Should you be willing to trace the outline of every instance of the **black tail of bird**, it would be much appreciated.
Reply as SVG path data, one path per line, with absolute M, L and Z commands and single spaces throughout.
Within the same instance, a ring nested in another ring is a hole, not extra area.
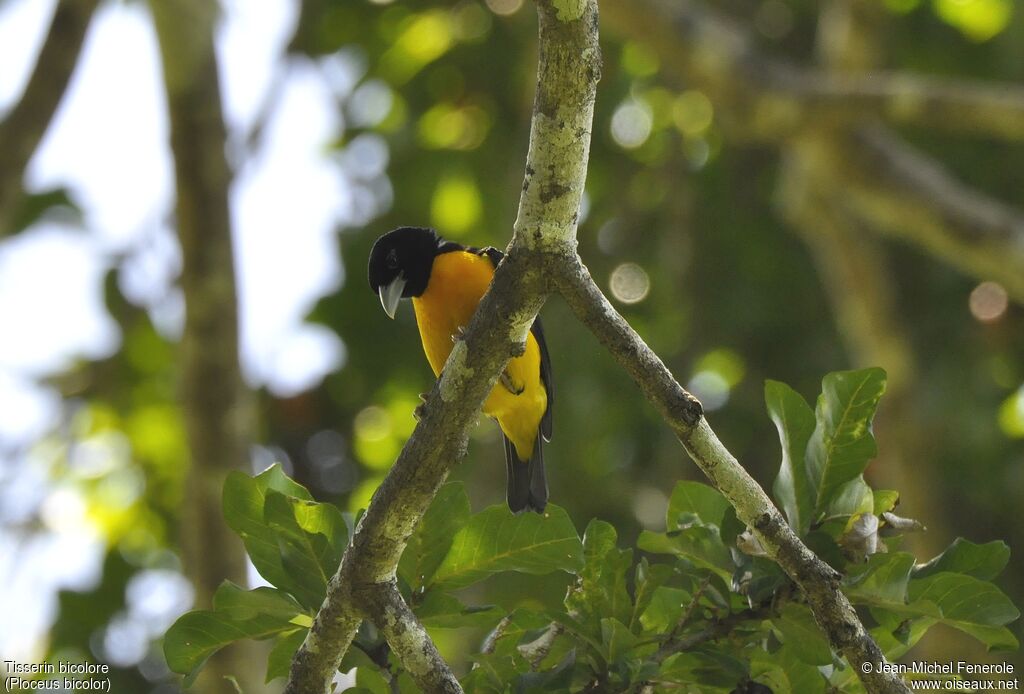
M 525 510 L 529 510 L 539 513 L 543 512 L 548 499 L 548 489 L 542 449 L 542 436 L 538 433 L 532 454 L 528 461 L 520 460 L 512 443 L 507 437 L 503 436 L 507 471 L 507 501 L 510 509 L 517 514 Z

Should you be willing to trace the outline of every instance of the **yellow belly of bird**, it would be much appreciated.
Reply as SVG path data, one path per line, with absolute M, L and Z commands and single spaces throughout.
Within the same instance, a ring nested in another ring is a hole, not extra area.
M 463 251 L 455 251 L 438 255 L 434 261 L 428 286 L 424 294 L 412 300 L 425 353 L 435 375 L 439 376 L 454 344 L 453 339 L 459 328 L 467 326 L 493 276 L 493 267 L 487 258 Z M 483 412 L 497 420 L 502 430 L 515 446 L 518 457 L 524 461 L 530 459 L 540 423 L 547 406 L 547 395 L 540 377 L 540 349 L 533 335 L 528 333 L 525 353 L 509 362 L 504 373 L 509 385 L 519 394 L 514 394 L 499 379 L 484 403 Z

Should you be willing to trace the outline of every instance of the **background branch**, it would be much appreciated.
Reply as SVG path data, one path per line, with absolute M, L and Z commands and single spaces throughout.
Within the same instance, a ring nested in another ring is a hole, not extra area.
M 61 0 L 57 6 L 34 69 L 20 99 L 0 123 L 0 152 L 4 153 L 0 165 L 0 238 L 14 232 L 11 227 L 22 195 L 25 170 L 51 122 L 77 64 L 79 54 L 89 25 L 99 0 Z
M 647 11 L 637 11 L 634 3 L 607 0 L 603 13 L 620 32 L 647 36 L 680 83 L 695 85 L 706 91 L 716 106 L 716 116 L 734 139 L 768 140 L 801 148 L 834 191 L 837 202 L 843 204 L 871 230 L 907 241 L 974 278 L 998 280 L 1019 303 L 1024 301 L 1024 213 L 953 178 L 940 163 L 920 153 L 876 123 L 883 117 L 897 123 L 968 130 L 1017 137 L 1024 126 L 1024 91 L 1010 85 L 977 87 L 891 75 L 853 77 L 806 71 L 761 54 L 747 31 L 699 3 L 691 1 L 644 0 Z M 906 95 L 899 92 L 900 85 L 909 85 Z M 852 97 L 849 106 L 841 95 Z
M 228 471 L 248 468 L 249 447 L 253 438 L 253 413 L 248 392 L 242 381 L 239 363 L 237 299 L 228 197 L 231 174 L 225 158 L 225 135 L 214 41 L 217 6 L 204 0 L 162 0 L 151 5 L 161 53 L 171 128 L 171 143 L 175 165 L 177 230 L 183 258 L 181 281 L 186 303 L 186 320 L 181 345 L 181 396 L 190 456 L 181 526 L 184 567 L 196 590 L 196 604 L 206 607 L 222 580 L 246 583 L 246 560 L 242 544 L 225 523 L 221 514 L 221 494 Z M 235 692 L 235 686 L 226 677 L 238 678 L 245 692 L 259 691 L 263 685 L 251 666 L 256 647 L 252 644 L 220 653 L 203 672 L 202 691 Z

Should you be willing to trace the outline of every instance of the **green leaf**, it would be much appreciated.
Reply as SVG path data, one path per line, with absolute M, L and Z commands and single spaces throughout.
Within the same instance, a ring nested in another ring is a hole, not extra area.
M 494 653 L 474 656 L 475 666 L 461 680 L 464 690 L 476 694 L 505 694 L 508 690 L 509 683 L 515 680 L 519 673 L 516 663 L 516 656 L 508 653 Z
M 833 659 L 831 648 L 817 625 L 809 608 L 793 602 L 784 604 L 778 615 L 772 618 L 772 623 L 782 635 L 782 639 L 792 654 L 803 663 L 814 666 L 831 664 Z
M 966 574 L 982 580 L 991 580 L 1001 573 L 1009 560 L 1010 549 L 1004 542 L 996 540 L 980 545 L 958 537 L 942 553 L 923 565 L 915 569 L 914 578 L 924 578 L 942 572 L 949 572 Z
M 638 645 L 638 638 L 632 634 L 627 626 L 615 618 L 604 618 L 600 620 L 603 650 L 602 654 L 607 663 L 611 664 L 623 659 Z
M 748 670 L 743 662 L 720 651 L 706 651 L 695 650 L 673 654 L 664 661 L 656 679 L 683 684 L 691 684 L 700 682 L 700 692 L 729 692 L 742 680 L 748 677 Z
M 880 515 L 885 512 L 891 512 L 897 504 L 900 496 L 898 491 L 892 490 L 873 490 L 873 507 L 872 512 L 876 515 Z
M 714 488 L 702 483 L 684 480 L 677 483 L 671 496 L 666 515 L 666 528 L 670 531 L 680 529 L 690 523 L 680 523 L 680 516 L 684 514 L 695 516 L 704 524 L 713 525 L 720 528 L 723 522 L 723 518 L 729 505 L 728 501 Z
M 684 611 L 693 599 L 691 594 L 684 589 L 668 586 L 662 586 L 654 589 L 650 602 L 640 617 L 640 622 L 645 631 L 661 635 L 668 632 L 677 624 Z
M 281 564 L 288 574 L 288 581 L 281 587 L 294 594 L 305 607 L 317 610 L 324 600 L 328 582 L 338 566 L 347 543 L 347 526 L 339 509 L 333 505 L 290 497 L 273 490 L 267 490 L 264 509 L 266 523 L 276 536 Z
M 583 541 L 584 564 L 579 573 L 579 581 L 568 593 L 565 602 L 566 608 L 593 629 L 596 633 L 601 617 L 613 617 L 624 622 L 629 621 L 632 611 L 632 605 L 626 584 L 626 575 L 632 564 L 632 550 L 618 550 L 616 530 L 609 523 L 595 519 L 588 524 Z
M 356 681 L 357 689 L 361 689 L 368 693 L 377 694 L 391 694 L 391 689 L 388 681 L 379 669 L 366 667 L 360 667 L 356 669 Z
M 846 590 L 851 600 L 872 605 L 903 605 L 907 599 L 907 589 L 911 571 L 914 565 L 913 554 L 903 552 L 887 554 L 873 554 L 865 564 L 851 566 L 848 572 Z
M 305 639 L 308 629 L 303 628 L 290 632 L 283 632 L 278 638 L 268 657 L 267 671 L 265 683 L 277 678 L 288 676 L 293 656 Z
M 828 507 L 826 517 L 836 517 L 851 516 L 866 513 L 873 513 L 875 501 L 874 493 L 864 480 L 862 475 L 858 475 L 840 486 Z
M 187 675 L 190 681 L 209 657 L 224 646 L 243 638 L 264 639 L 286 632 L 290 632 L 310 619 L 296 602 L 281 591 L 265 587 L 247 591 L 232 583 L 226 581 L 217 590 L 213 599 L 213 609 L 189 612 L 181 616 L 170 628 L 164 638 L 163 645 L 166 660 L 171 671 Z
M 399 563 L 399 573 L 414 591 L 429 586 L 435 572 L 448 552 L 457 531 L 468 523 L 471 513 L 469 498 L 461 481 L 443 485 L 411 537 Z
M 539 672 L 526 672 L 517 677 L 512 691 L 521 692 L 569 692 L 576 663 L 576 655 L 575 650 L 569 650 L 554 668 Z
M 1014 649 L 1018 646 L 1017 639 L 1003 626 L 1019 618 L 1020 613 L 1005 594 L 992 584 L 964 574 L 943 572 L 910 581 L 908 594 L 910 601 L 909 612 L 933 617 L 977 638 L 991 648 Z
M 768 379 L 765 384 L 765 400 L 768 412 L 778 431 L 782 447 L 782 460 L 778 475 L 773 486 L 773 491 L 794 530 L 802 537 L 809 528 L 814 507 L 815 498 L 804 461 L 808 443 L 815 427 L 814 413 L 804 399 L 786 384 Z
M 637 546 L 644 551 L 657 554 L 667 554 L 683 557 L 698 566 L 714 570 L 725 578 L 730 578 L 734 565 L 729 551 L 722 542 L 717 528 L 696 525 L 684 529 L 665 533 L 656 533 L 649 531 L 643 531 L 637 541 Z
M 466 606 L 455 596 L 437 591 L 428 591 L 420 603 L 415 607 L 414 611 L 424 626 L 435 628 L 461 628 L 466 627 L 489 628 L 494 626 L 503 616 L 503 611 L 495 605 L 477 606 Z
M 645 557 L 637 564 L 634 585 L 635 598 L 630 624 L 631 629 L 635 632 L 640 626 L 641 617 L 652 603 L 656 590 L 664 585 L 674 575 L 674 568 L 663 564 L 650 565 Z
M 825 691 L 826 681 L 817 667 L 809 664 L 801 657 L 800 647 L 787 643 L 771 654 L 760 648 L 754 649 L 751 655 L 750 679 L 766 686 L 775 694 L 820 694 Z
M 293 581 L 283 566 L 279 548 L 278 535 L 265 523 L 264 508 L 267 493 L 272 490 L 298 498 L 308 500 L 312 498 L 306 489 L 289 479 L 283 472 L 280 466 L 275 464 L 254 478 L 237 471 L 229 473 L 225 481 L 222 498 L 223 513 L 227 523 L 242 539 L 255 568 L 269 583 L 283 588 Z
M 471 517 L 468 523 L 455 535 L 451 547 L 434 575 L 434 584 L 449 589 L 463 587 L 479 581 L 493 574 L 505 571 L 516 571 L 531 574 L 544 574 L 559 570 L 574 572 L 579 570 L 583 563 L 582 542 L 564 509 L 550 504 L 545 515 L 531 514 L 514 515 L 503 505 L 495 505 Z
M 805 461 L 815 500 L 814 511 L 816 516 L 825 510 L 842 485 L 863 472 L 871 458 L 877 454 L 877 448 L 871 429 L 871 423 L 880 398 L 885 389 L 886 377 L 884 370 L 877 368 L 830 373 L 824 378 L 815 413 L 816 426 L 808 444 Z

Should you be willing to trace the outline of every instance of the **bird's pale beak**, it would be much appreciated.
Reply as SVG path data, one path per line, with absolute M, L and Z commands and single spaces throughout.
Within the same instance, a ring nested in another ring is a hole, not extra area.
M 405 278 L 400 275 L 387 285 L 382 285 L 378 289 L 380 299 L 384 312 L 393 320 L 405 286 L 406 282 Z

